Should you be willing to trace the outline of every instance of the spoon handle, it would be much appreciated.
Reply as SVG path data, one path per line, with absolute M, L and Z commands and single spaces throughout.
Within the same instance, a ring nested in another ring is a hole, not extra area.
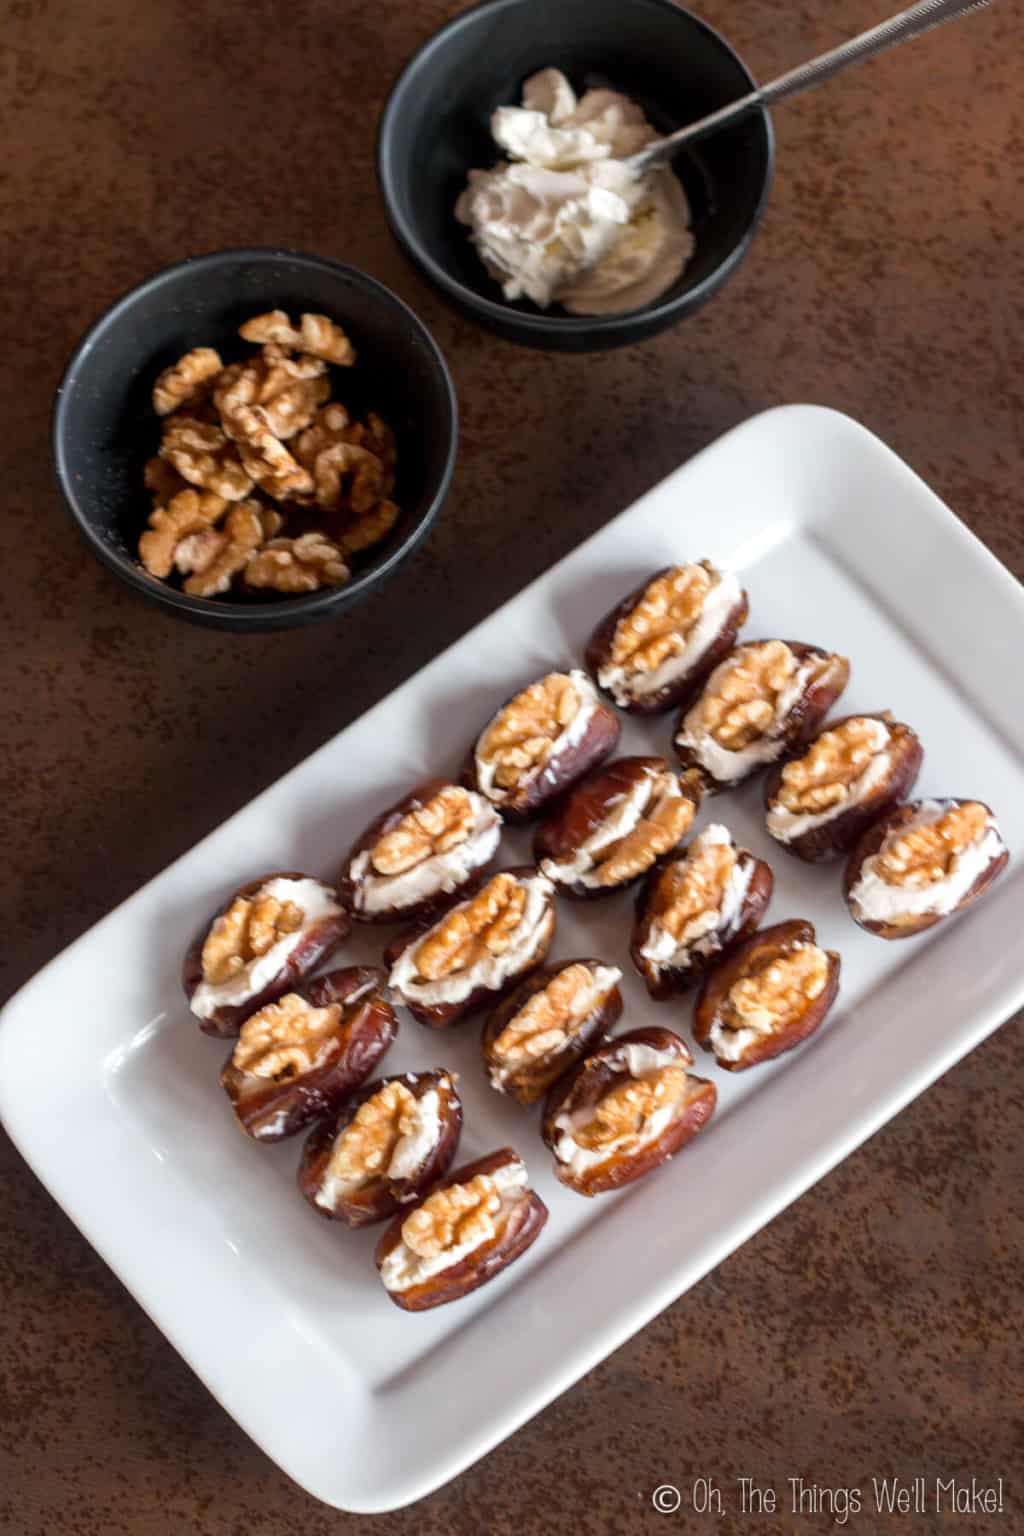
M 756 108 L 771 106 L 789 97 L 823 82 L 849 66 L 872 57 L 897 43 L 915 38 L 931 29 L 988 4 L 991 0 L 921 0 L 916 4 L 824 53 L 796 67 L 741 98 L 639 151 L 627 162 L 639 174 L 670 159 L 678 148 L 732 123 Z

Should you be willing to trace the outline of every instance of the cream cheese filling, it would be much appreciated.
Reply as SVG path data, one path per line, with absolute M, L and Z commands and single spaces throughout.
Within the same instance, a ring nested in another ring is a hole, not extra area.
M 605 89 L 590 90 L 578 101 L 563 73 L 547 68 L 524 82 L 522 107 L 500 106 L 490 119 L 493 139 L 506 156 L 489 169 L 473 169 L 455 207 L 455 217 L 467 226 L 482 262 L 509 301 L 526 296 L 543 309 L 558 301 L 575 314 L 623 313 L 654 301 L 679 278 L 694 249 L 690 212 L 681 182 L 667 166 L 638 177 L 625 161 L 657 135 L 638 106 L 619 93 Z

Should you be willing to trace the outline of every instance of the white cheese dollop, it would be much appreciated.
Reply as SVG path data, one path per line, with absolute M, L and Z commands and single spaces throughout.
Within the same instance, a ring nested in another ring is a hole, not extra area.
M 547 68 L 524 82 L 522 107 L 502 106 L 492 115 L 491 132 L 506 157 L 489 170 L 473 170 L 455 207 L 456 217 L 467 226 L 483 263 L 511 301 L 526 296 L 543 309 L 555 301 L 578 314 L 620 313 L 641 307 L 660 297 L 679 278 L 694 249 L 689 209 L 681 183 L 669 168 L 660 168 L 638 178 L 623 161 L 657 136 L 638 106 L 619 93 L 605 89 L 590 90 L 579 101 L 563 73 Z

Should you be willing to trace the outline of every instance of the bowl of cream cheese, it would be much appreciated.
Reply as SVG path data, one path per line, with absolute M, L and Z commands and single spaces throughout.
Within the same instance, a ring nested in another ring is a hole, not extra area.
M 413 56 L 396 81 L 382 114 L 378 136 L 378 176 L 390 225 L 404 252 L 449 301 L 490 329 L 521 343 L 561 350 L 591 351 L 637 342 L 676 323 L 711 297 L 735 270 L 753 239 L 770 188 L 774 141 L 767 113 L 757 113 L 680 153 L 672 165 L 636 178 L 625 161 L 648 143 L 748 92 L 755 82 L 730 46 L 706 24 L 668 0 L 487 0 L 448 23 Z

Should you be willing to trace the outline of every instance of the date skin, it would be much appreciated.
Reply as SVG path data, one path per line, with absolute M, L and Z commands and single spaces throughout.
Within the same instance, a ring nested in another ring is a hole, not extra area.
M 380 967 L 352 967 L 336 970 L 291 990 L 317 1008 L 340 1004 L 342 1009 L 325 1061 L 311 1070 L 279 1080 L 265 1079 L 236 1067 L 229 1055 L 221 1074 L 221 1083 L 245 1132 L 263 1143 L 274 1143 L 297 1133 L 318 1117 L 332 1113 L 374 1071 L 398 1033 L 397 1019 L 385 993 L 386 974 Z
M 344 863 L 338 885 L 339 899 L 357 922 L 374 924 L 417 922 L 431 917 L 464 896 L 478 881 L 497 856 L 498 848 L 485 860 L 475 867 L 458 887 L 450 891 L 440 891 L 417 902 L 402 907 L 394 905 L 373 914 L 359 909 L 358 902 L 359 881 L 352 873 L 352 865 L 361 853 L 372 848 L 410 813 L 420 809 L 441 791 L 451 786 L 451 780 L 438 777 L 422 783 L 378 816 L 365 830 L 353 845 Z
M 985 894 L 1008 864 L 1009 852 L 1004 848 L 979 875 L 955 909 L 947 914 L 934 913 L 917 915 L 909 922 L 896 924 L 863 919 L 857 915 L 850 898 L 866 860 L 878 852 L 887 833 L 905 824 L 919 807 L 920 802 L 913 802 L 896 808 L 866 831 L 853 850 L 844 873 L 844 892 L 852 919 L 866 931 L 887 940 L 896 940 L 914 936 L 957 914 Z M 950 798 L 950 804 L 961 804 L 961 800 Z
M 705 1049 L 713 1052 L 711 1032 L 731 987 L 752 970 L 785 953 L 799 943 L 815 944 L 814 924 L 802 919 L 792 919 L 756 932 L 733 950 L 727 958 L 707 976 L 696 1001 L 694 1020 L 694 1038 Z M 737 1060 L 728 1060 L 716 1054 L 716 1062 L 725 1070 L 733 1072 L 743 1070 L 773 1058 L 795 1047 L 819 1028 L 838 994 L 841 963 L 839 953 L 827 951 L 829 963 L 827 982 L 822 993 L 798 1012 L 787 1018 L 771 1034 L 759 1036 Z
M 419 1312 L 460 1299 L 494 1278 L 527 1251 L 540 1234 L 548 1218 L 548 1210 L 540 1196 L 528 1187 L 521 1195 L 492 1241 L 482 1245 L 456 1264 L 401 1292 L 386 1292 L 401 1310 Z M 464 1165 L 441 1181 L 434 1189 L 467 1182 L 479 1174 L 490 1174 L 503 1165 L 519 1158 L 513 1149 L 506 1147 Z M 407 1215 L 428 1197 L 426 1192 L 420 1200 L 402 1210 L 379 1240 L 374 1259 L 379 1272 L 386 1257 L 402 1241 L 401 1230 Z
M 595 959 L 566 960 L 536 971 L 498 1004 L 485 1023 L 482 1036 L 483 1059 L 493 1087 L 527 1107 L 540 1100 L 555 1081 L 572 1066 L 615 1025 L 621 1015 L 624 1002 L 618 985 L 613 986 L 582 1021 L 574 1034 L 561 1046 L 515 1069 L 505 1067 L 503 1079 L 496 1081 L 496 1074 L 502 1073 L 503 1063 L 494 1050 L 495 1043 L 510 1022 L 532 997 L 570 966 L 580 964 L 593 971 L 605 963 Z
M 788 841 L 774 838 L 786 851 L 806 862 L 827 862 L 844 856 L 871 825 L 895 807 L 913 788 L 923 761 L 923 747 L 914 730 L 901 722 L 893 721 L 887 711 L 870 714 L 862 713 L 826 723 L 802 749 L 774 767 L 765 782 L 764 799 L 766 812 L 770 812 L 776 804 L 786 763 L 806 753 L 824 732 L 836 729 L 853 719 L 881 720 L 890 730 L 889 752 L 891 762 L 890 773 L 861 800 L 843 810 L 826 822 Z
M 846 688 L 850 673 L 850 665 L 847 659 L 810 644 L 787 640 L 786 644 L 800 662 L 812 657 L 831 658 L 832 665 L 816 680 L 812 681 L 790 710 L 778 739 L 779 750 L 774 761 L 783 756 L 794 753 L 814 736 L 823 723 L 828 712 Z M 677 723 L 674 738 L 677 756 L 683 767 L 697 769 L 708 794 L 732 788 L 767 767 L 767 763 L 759 764 L 740 779 L 718 780 L 700 763 L 692 750 L 679 744 L 678 738 L 690 705 L 682 711 Z M 764 641 L 750 641 L 743 644 L 760 644 Z
M 377 1080 L 363 1087 L 341 1110 L 314 1126 L 305 1143 L 297 1173 L 298 1188 L 315 1212 L 326 1219 L 340 1221 L 353 1229 L 387 1220 L 429 1191 L 446 1174 L 456 1154 L 463 1121 L 462 1105 L 451 1073 L 441 1069 L 418 1073 L 408 1073 Z M 317 1200 L 335 1144 L 364 1103 L 393 1081 L 405 1085 L 419 1100 L 432 1089 L 437 1089 L 440 1105 L 440 1133 L 417 1171 L 406 1179 L 394 1179 L 380 1174 L 347 1196 L 338 1195 L 329 1209 Z
M 461 1001 L 429 1006 L 407 998 L 396 990 L 395 995 L 421 1025 L 433 1029 L 447 1029 L 504 995 L 544 963 L 554 936 L 556 919 L 553 898 L 548 896 L 543 921 L 544 933 L 529 962 L 497 988 L 481 985 L 474 987 Z M 464 894 L 451 902 L 444 911 L 397 936 L 384 952 L 384 961 L 389 970 L 409 946 L 417 943 L 448 915 L 465 898 Z M 537 871 L 531 866 L 518 866 L 507 870 L 510 874 L 522 877 L 533 876 Z
M 628 713 L 651 714 L 682 706 L 694 698 L 708 675 L 733 647 L 738 633 L 748 617 L 749 605 L 745 590 L 737 602 L 725 617 L 721 628 L 705 652 L 684 672 L 654 693 L 635 695 L 627 702 L 612 701 Z M 595 628 L 585 650 L 585 666 L 599 688 L 599 672 L 610 662 L 615 633 L 620 622 L 630 614 L 651 584 L 668 573 L 671 567 L 663 567 L 651 575 L 622 599 Z M 613 696 L 602 688 L 609 698 Z
M 538 827 L 534 839 L 534 856 L 538 865 L 545 860 L 561 863 L 570 861 L 579 849 L 615 810 L 616 803 L 632 791 L 640 779 L 671 771 L 664 758 L 652 756 L 622 757 L 598 768 L 577 784 Z M 585 899 L 602 897 L 627 887 L 647 872 L 641 869 L 636 876 L 613 885 L 589 886 L 579 880 L 568 882 L 556 881 L 557 888 L 567 894 Z M 697 774 L 680 775 L 683 796 L 692 806 L 695 815 L 701 801 L 701 785 Z M 663 859 L 673 857 L 671 849 Z
M 324 918 L 309 929 L 272 981 L 245 1003 L 220 1007 L 209 1018 L 196 1020 L 204 1033 L 220 1038 L 236 1037 L 244 1021 L 268 1003 L 276 1000 L 313 972 L 347 937 L 351 929 L 351 917 L 343 910 L 336 915 Z M 233 892 L 196 935 L 185 955 L 182 972 L 182 983 L 186 998 L 190 1002 L 202 978 L 202 949 L 213 923 L 226 912 L 237 897 L 252 896 L 270 880 L 315 878 L 292 871 L 276 871 L 248 882 Z
M 737 926 L 727 935 L 715 931 L 703 936 L 704 941 L 713 940 L 718 944 L 710 954 L 701 954 L 692 949 L 681 964 L 657 965 L 642 953 L 654 925 L 654 895 L 661 870 L 653 871 L 638 898 L 630 951 L 633 964 L 643 979 L 652 999 L 662 1001 L 670 999 L 694 986 L 737 945 L 757 929 L 770 903 L 774 885 L 774 877 L 770 866 L 747 851 L 740 849 L 737 861 L 742 868 L 751 867 L 750 880 L 741 906 Z
M 598 705 L 583 734 L 578 741 L 554 754 L 540 770 L 527 774 L 508 799 L 493 798 L 492 802 L 506 821 L 517 823 L 531 820 L 613 751 L 621 732 L 621 723 L 612 709 L 602 702 Z M 468 752 L 459 781 L 466 787 L 484 793 L 478 780 L 476 757 L 479 736 Z M 500 708 L 505 708 L 518 694 L 513 694 Z M 490 719 L 480 735 L 490 726 Z
M 630 1155 L 616 1154 L 580 1174 L 575 1174 L 555 1156 L 555 1172 L 559 1181 L 577 1193 L 589 1197 L 619 1189 L 654 1171 L 686 1146 L 711 1117 L 717 1101 L 717 1090 L 712 1082 L 687 1073 L 687 1093 L 672 1121 L 657 1138 Z M 686 1069 L 693 1065 L 693 1056 L 683 1040 L 672 1031 L 657 1025 L 632 1030 L 601 1045 L 554 1085 L 545 1102 L 541 1136 L 553 1153 L 560 1136 L 555 1122 L 562 1113 L 593 1110 L 610 1089 L 629 1076 L 623 1065 L 616 1065 L 614 1055 L 623 1044 L 647 1045 L 658 1051 L 671 1052 Z

